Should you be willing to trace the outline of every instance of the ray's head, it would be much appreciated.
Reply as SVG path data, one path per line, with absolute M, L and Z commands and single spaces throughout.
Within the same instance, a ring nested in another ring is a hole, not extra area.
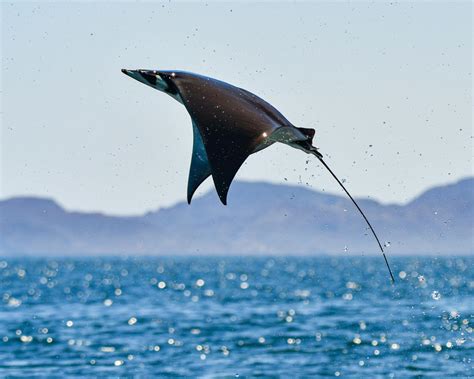
M 176 91 L 172 83 L 171 78 L 173 77 L 173 73 L 166 73 L 154 70 L 138 69 L 137 70 L 121 69 L 122 73 L 140 82 L 160 91 L 167 93 L 172 94 Z

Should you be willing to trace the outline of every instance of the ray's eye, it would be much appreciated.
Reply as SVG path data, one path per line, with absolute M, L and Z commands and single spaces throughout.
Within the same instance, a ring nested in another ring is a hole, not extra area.
M 267 133 L 265 132 L 263 132 L 262 136 L 265 137 L 267 137 Z

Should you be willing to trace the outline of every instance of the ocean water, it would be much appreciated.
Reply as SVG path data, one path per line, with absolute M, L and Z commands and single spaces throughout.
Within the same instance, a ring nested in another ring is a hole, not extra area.
M 343 256 L 308 258 L 199 257 L 177 258 L 91 258 L 50 259 L 0 258 L 0 377 L 230 377 L 352 377 L 357 378 L 474 377 L 474 343 L 472 334 L 474 319 L 474 257 L 426 258 L 390 258 L 397 281 L 392 287 L 382 257 L 354 258 Z

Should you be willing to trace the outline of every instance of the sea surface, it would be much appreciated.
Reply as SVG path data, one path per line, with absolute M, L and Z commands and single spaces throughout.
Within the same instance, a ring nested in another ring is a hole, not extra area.
M 373 378 L 474 377 L 474 257 L 424 258 L 390 258 L 397 281 L 392 287 L 382 257 L 350 257 L 345 255 L 337 257 L 293 258 L 216 257 L 144 258 L 0 258 L 0 377 L 201 377 L 206 378 L 265 377 L 300 378 L 336 377 Z

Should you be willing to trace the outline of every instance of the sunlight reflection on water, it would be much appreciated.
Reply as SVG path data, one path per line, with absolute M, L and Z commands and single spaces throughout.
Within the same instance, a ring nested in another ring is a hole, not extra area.
M 421 374 L 427 376 L 467 376 L 472 373 L 474 293 L 473 258 L 392 258 L 397 283 L 392 287 L 381 258 L 194 258 L 0 259 L 1 295 L 3 300 L 0 307 L 0 375 L 85 375 L 104 376 L 115 375 L 234 376 L 261 375 L 292 376 L 379 376 L 400 377 Z

